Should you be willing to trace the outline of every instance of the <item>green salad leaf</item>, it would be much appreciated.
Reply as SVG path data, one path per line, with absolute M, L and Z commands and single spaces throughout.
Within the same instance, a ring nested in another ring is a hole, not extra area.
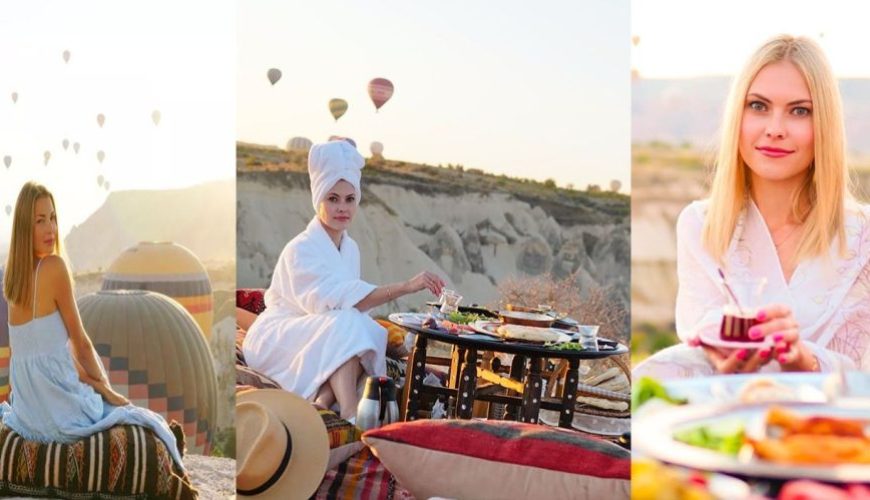
M 458 311 L 456 312 L 452 312 L 448 314 L 447 319 L 454 323 L 466 325 L 481 320 L 486 320 L 487 318 L 481 315 L 473 313 L 463 313 Z
M 725 421 L 681 430 L 674 433 L 674 439 L 690 445 L 709 449 L 733 456 L 737 455 L 744 442 L 745 427 L 740 421 Z
M 631 408 L 632 412 L 641 406 L 649 400 L 655 398 L 660 398 L 672 404 L 681 405 L 686 404 L 687 400 L 674 397 L 669 394 L 664 386 L 654 378 L 645 376 L 640 379 L 633 387 L 631 401 Z

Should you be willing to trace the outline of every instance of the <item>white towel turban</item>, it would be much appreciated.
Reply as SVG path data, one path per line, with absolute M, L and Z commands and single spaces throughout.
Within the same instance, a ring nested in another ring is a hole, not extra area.
M 355 147 L 345 140 L 335 140 L 330 142 L 313 145 L 309 151 L 308 164 L 313 205 L 316 213 L 320 203 L 339 180 L 344 180 L 352 184 L 355 190 L 357 206 L 361 198 L 360 180 L 361 176 L 361 170 L 366 162 Z

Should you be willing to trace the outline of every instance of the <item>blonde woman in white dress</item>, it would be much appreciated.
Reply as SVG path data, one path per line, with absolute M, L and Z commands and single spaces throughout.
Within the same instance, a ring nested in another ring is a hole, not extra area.
M 840 367 L 870 371 L 870 209 L 854 201 L 849 191 L 842 106 L 837 82 L 821 49 L 809 39 L 784 35 L 773 38 L 758 49 L 735 80 L 727 103 L 715 174 L 709 199 L 692 203 L 682 211 L 677 224 L 677 268 L 679 285 L 676 310 L 676 330 L 683 343 L 662 351 L 635 367 L 635 376 L 650 375 L 665 378 L 764 371 L 831 371 Z M 729 279 L 762 278 L 767 280 L 757 318 L 760 323 L 748 332 L 752 338 L 770 340 L 758 349 L 720 349 L 701 343 L 700 336 L 718 331 L 727 299 L 719 275 L 720 267 Z

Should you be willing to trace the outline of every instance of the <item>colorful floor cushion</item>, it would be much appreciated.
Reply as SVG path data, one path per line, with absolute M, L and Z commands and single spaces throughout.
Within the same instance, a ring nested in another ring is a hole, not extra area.
M 269 377 L 249 367 L 239 364 L 235 364 L 236 376 L 236 385 L 246 385 L 261 389 L 281 389 L 280 385 L 275 381 Z
M 630 490 L 630 453 L 614 444 L 570 431 L 517 422 L 464 420 L 422 420 L 394 424 L 366 432 L 362 439 L 400 483 L 419 499 L 433 497 L 489 499 L 566 498 L 589 498 L 628 499 Z
M 236 289 L 236 306 L 258 315 L 264 311 L 266 307 L 264 300 L 264 289 Z
M 409 492 L 397 483 L 396 479 L 372 453 L 368 448 L 362 448 L 359 452 L 335 468 L 328 470 L 319 488 L 313 498 L 320 499 L 354 499 L 377 500 L 414 500 Z
M 409 351 L 405 344 L 405 339 L 407 335 L 407 331 L 385 319 L 377 319 L 376 321 L 387 330 L 387 356 L 400 359 L 408 356 Z
M 329 445 L 330 449 L 328 465 L 328 470 L 333 469 L 341 464 L 360 451 L 364 446 L 361 440 L 361 430 L 357 427 L 346 420 L 342 419 L 334 412 L 330 410 L 318 410 L 321 417 L 327 429 L 329 436 Z
M 40 443 L 25 440 L 7 427 L 0 425 L 0 496 L 17 496 L 21 495 L 75 499 L 90 498 L 111 499 L 115 498 L 132 499 L 158 498 L 187 499 L 197 498 L 197 492 L 191 485 L 188 477 L 177 468 L 163 442 L 149 430 L 141 426 L 123 425 L 114 427 L 70 444 Z

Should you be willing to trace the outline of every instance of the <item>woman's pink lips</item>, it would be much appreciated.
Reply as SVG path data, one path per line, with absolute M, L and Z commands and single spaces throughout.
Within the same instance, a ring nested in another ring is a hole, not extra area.
M 762 154 L 766 156 L 774 158 L 778 158 L 786 156 L 794 152 L 795 151 L 777 148 L 765 147 L 756 147 L 756 149 Z

